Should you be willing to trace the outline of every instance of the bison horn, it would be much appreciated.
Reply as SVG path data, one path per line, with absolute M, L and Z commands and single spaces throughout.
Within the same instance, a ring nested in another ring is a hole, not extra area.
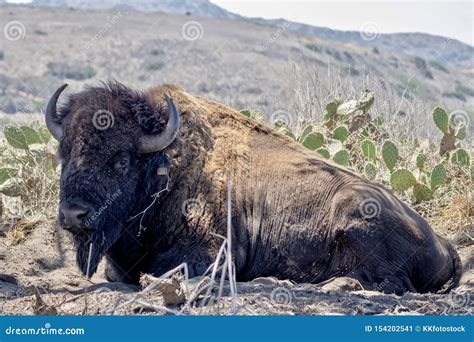
M 69 84 L 64 84 L 56 90 L 50 99 L 47 105 L 45 115 L 46 125 L 49 131 L 54 138 L 59 141 L 62 135 L 62 129 L 61 125 L 56 122 L 57 113 L 56 108 L 57 101 L 59 97 L 62 92 Z
M 163 150 L 173 142 L 177 135 L 180 123 L 180 119 L 179 112 L 170 96 L 166 95 L 166 99 L 168 107 L 169 113 L 169 118 L 165 130 L 161 133 L 157 135 L 148 135 L 142 136 L 139 140 L 139 151 L 142 153 L 150 153 Z

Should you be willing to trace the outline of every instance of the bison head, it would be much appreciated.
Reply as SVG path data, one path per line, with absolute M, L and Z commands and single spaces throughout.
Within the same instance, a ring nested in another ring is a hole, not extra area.
M 59 141 L 59 156 L 61 160 L 62 170 L 60 180 L 59 225 L 72 233 L 77 250 L 77 262 L 83 274 L 92 275 L 96 270 L 101 258 L 118 239 L 126 234 L 135 235 L 130 218 L 149 204 L 151 195 L 157 191 L 156 170 L 162 150 L 171 144 L 176 137 L 179 126 L 179 113 L 170 97 L 166 97 L 167 107 L 155 103 L 144 94 L 134 91 L 116 82 L 110 82 L 101 87 L 91 87 L 82 92 L 70 96 L 67 102 L 58 111 L 56 105 L 58 98 L 67 85 L 61 86 L 50 99 L 46 109 L 46 124 L 53 137 Z M 128 235 L 128 239 L 137 238 Z

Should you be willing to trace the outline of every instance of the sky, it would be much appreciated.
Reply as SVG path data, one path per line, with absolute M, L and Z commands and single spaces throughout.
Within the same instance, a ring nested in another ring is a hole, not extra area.
M 232 12 L 251 17 L 276 18 L 283 18 L 288 20 L 341 30 L 347 30 L 364 31 L 367 26 L 371 30 L 375 30 L 381 33 L 414 32 L 428 33 L 457 39 L 474 46 L 473 35 L 474 14 L 472 1 L 440 1 L 416 0 L 412 1 L 404 0 L 393 1 L 380 0 L 376 1 L 334 0 L 259 0 L 255 1 L 247 0 L 212 0 L 210 1 Z

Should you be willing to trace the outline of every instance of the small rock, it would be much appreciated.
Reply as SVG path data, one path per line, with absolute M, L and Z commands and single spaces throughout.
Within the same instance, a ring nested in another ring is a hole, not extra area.
M 338 277 L 322 286 L 321 290 L 325 292 L 335 292 L 354 291 L 358 291 L 363 290 L 363 288 L 359 281 L 349 277 Z

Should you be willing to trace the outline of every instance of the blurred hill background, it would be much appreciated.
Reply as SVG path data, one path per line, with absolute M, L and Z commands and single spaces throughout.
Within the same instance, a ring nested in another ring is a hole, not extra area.
M 313 119 L 321 115 L 325 103 L 334 98 L 351 98 L 367 87 L 376 93 L 375 110 L 404 127 L 408 120 L 419 134 L 429 135 L 437 131 L 428 118 L 434 105 L 442 105 L 450 111 L 464 110 L 472 117 L 474 98 L 472 79 L 474 71 L 473 47 L 454 39 L 419 33 L 388 34 L 340 31 L 277 19 L 247 18 L 230 12 L 206 0 L 147 0 L 128 2 L 117 0 L 90 1 L 74 0 L 38 0 L 28 4 L 16 5 L 0 2 L 3 33 L 0 37 L 0 108 L 2 125 L 16 116 L 39 112 L 55 88 L 66 81 L 72 85 L 69 91 L 78 91 L 86 84 L 96 84 L 101 80 L 112 78 L 139 89 L 163 83 L 178 83 L 194 94 L 205 96 L 239 109 L 259 109 L 269 118 L 275 111 L 286 111 L 294 118 L 301 116 Z

